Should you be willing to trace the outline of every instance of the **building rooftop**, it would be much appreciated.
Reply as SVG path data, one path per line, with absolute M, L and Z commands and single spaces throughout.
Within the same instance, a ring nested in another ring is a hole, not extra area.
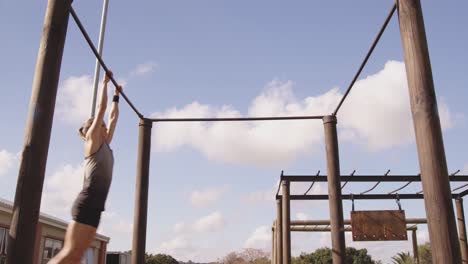
M 51 225 L 59 228 L 66 229 L 68 225 L 68 222 L 58 218 L 45 213 L 41 212 L 39 218 L 39 222 L 45 224 Z M 2 198 L 0 198 L 0 211 L 6 212 L 11 214 L 13 210 L 13 202 L 10 201 Z M 107 242 L 107 244 L 110 240 L 110 238 L 100 234 L 96 234 L 96 239 Z

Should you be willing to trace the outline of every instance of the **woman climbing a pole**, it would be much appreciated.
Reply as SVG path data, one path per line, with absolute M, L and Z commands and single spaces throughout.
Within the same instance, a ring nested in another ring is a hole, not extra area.
M 71 264 L 80 263 L 85 252 L 95 238 L 96 231 L 100 221 L 101 214 L 104 210 L 105 204 L 112 178 L 113 166 L 114 161 L 112 151 L 109 145 L 113 137 L 119 113 L 118 107 L 119 95 L 119 90 L 115 88 L 110 114 L 108 129 L 103 120 L 106 111 L 107 103 L 107 85 L 113 73 L 108 71 L 104 79 L 97 110 L 96 116 L 87 120 L 79 130 L 79 135 L 84 141 L 84 149 L 85 159 L 84 172 L 85 178 L 83 188 L 77 197 L 73 205 L 72 212 L 73 221 L 69 225 L 66 233 L 64 247 L 49 263 L 54 264 Z

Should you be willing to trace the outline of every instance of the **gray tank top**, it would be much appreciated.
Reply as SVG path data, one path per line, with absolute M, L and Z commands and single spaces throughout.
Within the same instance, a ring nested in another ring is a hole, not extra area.
M 101 146 L 98 151 L 93 154 L 85 159 L 85 164 L 84 169 L 85 177 L 84 188 L 88 187 L 99 189 L 102 191 L 109 188 L 111 181 L 112 177 L 113 167 L 114 160 L 113 153 L 108 144 L 104 142 Z

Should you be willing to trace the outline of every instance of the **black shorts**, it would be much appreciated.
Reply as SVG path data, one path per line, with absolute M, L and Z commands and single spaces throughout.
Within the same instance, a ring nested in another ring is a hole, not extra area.
M 100 221 L 101 215 L 105 208 L 105 204 L 109 190 L 112 176 L 106 175 L 91 175 L 93 176 L 86 177 L 83 188 L 75 200 L 73 205 L 72 212 L 73 221 L 83 224 L 89 225 L 97 228 Z

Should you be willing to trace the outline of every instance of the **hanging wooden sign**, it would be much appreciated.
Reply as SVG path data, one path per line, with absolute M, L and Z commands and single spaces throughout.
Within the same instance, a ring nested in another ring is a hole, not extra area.
M 353 241 L 375 241 L 408 240 L 407 234 L 405 212 L 404 210 L 382 210 L 378 211 L 351 211 L 351 221 Z

